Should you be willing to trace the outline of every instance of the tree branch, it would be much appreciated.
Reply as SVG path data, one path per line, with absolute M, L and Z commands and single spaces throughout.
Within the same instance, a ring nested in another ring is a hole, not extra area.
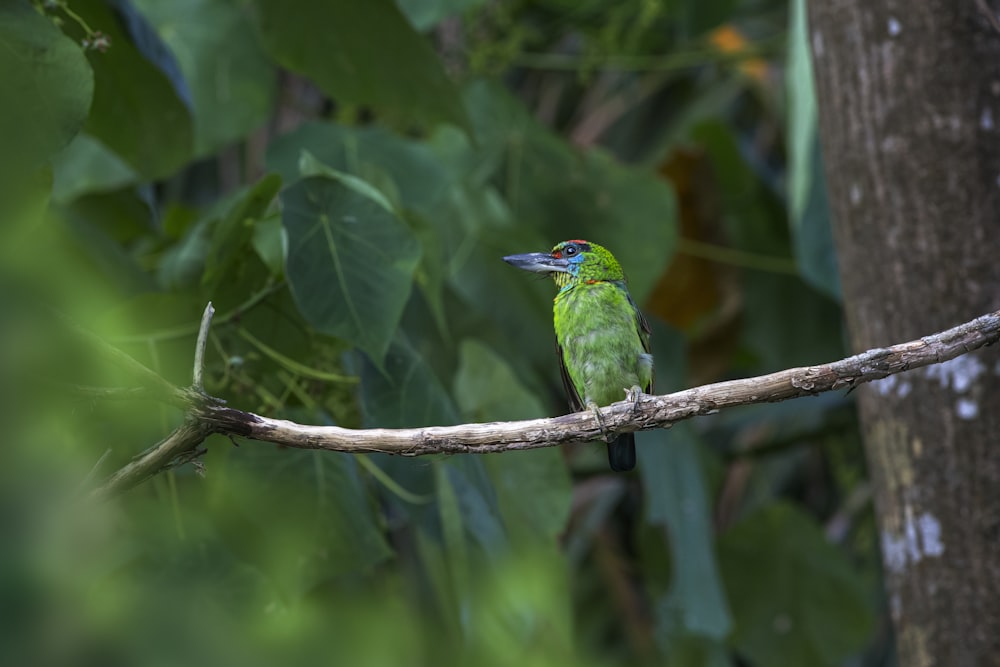
M 90 494 L 93 499 L 106 499 L 130 489 L 170 466 L 175 459 L 197 448 L 210 432 L 205 425 L 189 419 L 163 440 L 137 457 L 104 480 L 99 487 Z
M 298 424 L 225 407 L 221 400 L 178 389 L 189 400 L 187 422 L 169 437 L 113 474 L 93 494 L 102 498 L 126 490 L 162 470 L 176 458 L 196 448 L 210 432 L 233 435 L 290 447 L 356 453 L 376 452 L 412 456 L 447 453 L 490 453 L 538 448 L 603 439 L 601 427 L 593 413 L 588 411 L 546 419 L 401 429 L 352 429 Z M 1000 340 L 1000 310 L 939 333 L 890 347 L 875 349 L 828 364 L 783 370 L 769 375 L 710 384 L 660 396 L 642 396 L 637 405 L 625 400 L 599 410 L 607 428 L 618 433 L 670 427 L 674 423 L 735 406 L 787 400 L 855 386 L 909 370 L 947 361 Z
M 204 355 L 207 344 L 209 331 L 212 318 L 215 312 L 213 305 L 210 301 L 206 307 L 203 314 L 197 338 L 194 359 L 192 388 L 199 392 L 204 392 L 204 383 L 203 379 L 204 367 Z

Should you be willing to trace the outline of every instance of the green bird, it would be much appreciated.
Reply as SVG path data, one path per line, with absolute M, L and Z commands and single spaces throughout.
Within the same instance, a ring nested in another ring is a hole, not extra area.
M 609 251 L 600 245 L 583 240 L 568 240 L 558 244 L 548 253 L 531 253 L 507 256 L 503 260 L 522 270 L 551 275 L 559 289 L 554 299 L 554 326 L 562 379 L 573 412 L 588 408 L 599 416 L 598 407 L 608 405 L 629 396 L 636 401 L 642 392 L 653 392 L 653 359 L 649 348 L 650 327 L 629 294 L 624 273 L 619 263 Z M 634 434 L 629 433 L 618 436 L 608 443 L 609 464 L 615 472 L 634 469 L 636 460 Z

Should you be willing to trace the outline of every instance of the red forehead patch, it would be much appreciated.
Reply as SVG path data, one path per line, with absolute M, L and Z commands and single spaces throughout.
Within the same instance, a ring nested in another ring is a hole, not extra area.
M 589 241 L 578 239 L 574 239 L 576 240 L 572 240 L 568 241 L 568 243 L 581 244 L 585 245 L 589 245 Z

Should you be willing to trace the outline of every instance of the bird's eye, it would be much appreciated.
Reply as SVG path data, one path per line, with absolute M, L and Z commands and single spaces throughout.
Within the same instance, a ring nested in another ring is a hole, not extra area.
M 576 254 L 577 252 L 577 247 L 575 246 L 570 245 L 565 248 L 564 251 L 567 256 L 572 256 Z

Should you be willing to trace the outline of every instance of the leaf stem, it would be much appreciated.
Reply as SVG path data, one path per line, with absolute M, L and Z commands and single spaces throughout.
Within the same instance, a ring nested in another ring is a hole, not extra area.
M 330 382 L 357 383 L 358 378 L 312 368 L 294 360 L 271 348 L 244 329 L 240 329 L 238 335 L 243 338 L 263 354 L 290 371 L 300 376 Z
M 434 499 L 432 495 L 422 495 L 414 493 L 404 488 L 400 485 L 374 463 L 365 455 L 361 454 L 356 457 L 358 461 L 365 470 L 391 492 L 402 500 L 412 504 L 425 504 L 430 502 Z
M 760 271 L 799 276 L 798 267 L 794 259 L 789 258 L 768 256 L 703 242 L 685 238 L 678 238 L 677 249 L 679 253 L 708 260 L 713 262 Z
M 583 69 L 642 71 L 666 71 L 681 70 L 711 63 L 723 63 L 740 62 L 755 58 L 774 55 L 779 47 L 779 42 L 772 43 L 768 41 L 737 51 L 723 52 L 716 48 L 707 48 L 673 53 L 665 56 L 655 55 L 618 55 L 596 56 L 549 53 L 521 53 L 513 58 L 513 64 L 524 68 L 570 71 Z
M 57 4 L 57 8 L 67 15 L 71 19 L 79 25 L 85 32 L 87 37 L 93 37 L 96 33 L 82 17 L 70 8 L 68 3 L 64 0 L 58 0 Z M 43 2 L 43 8 L 46 3 Z

